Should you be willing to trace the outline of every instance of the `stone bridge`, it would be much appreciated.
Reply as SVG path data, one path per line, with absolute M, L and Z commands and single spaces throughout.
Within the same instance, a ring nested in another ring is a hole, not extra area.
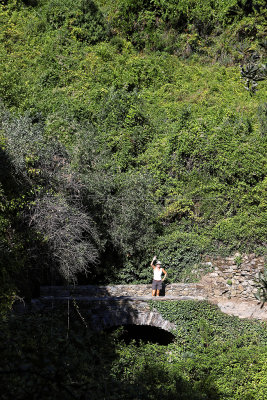
M 169 321 L 164 319 L 160 313 L 151 306 L 150 300 L 159 301 L 178 301 L 191 300 L 200 301 L 205 300 L 217 305 L 223 312 L 243 318 L 252 318 L 256 319 L 267 320 L 267 311 L 266 307 L 260 308 L 259 303 L 250 299 L 246 300 L 221 296 L 217 297 L 210 293 L 205 284 L 201 283 L 175 283 L 166 286 L 161 296 L 157 297 L 151 297 L 151 285 L 129 285 L 95 286 L 91 285 L 66 287 L 60 286 L 49 286 L 41 287 L 40 292 L 40 298 L 32 301 L 31 310 L 47 310 L 56 307 L 70 305 L 77 308 L 86 319 L 91 328 L 95 330 L 100 330 L 114 326 L 129 325 L 147 325 L 163 329 L 170 332 L 175 329 L 175 325 Z
M 180 289 L 180 295 L 174 295 L 154 297 L 151 296 L 151 285 L 127 285 L 105 286 L 95 286 L 91 285 L 81 286 L 73 286 L 68 288 L 59 286 L 41 287 L 40 298 L 32 302 L 33 308 L 47 310 L 69 304 L 73 307 L 77 307 L 90 326 L 94 330 L 101 330 L 115 326 L 128 325 L 145 325 L 159 328 L 169 332 L 175 329 L 175 325 L 169 321 L 164 319 L 160 313 L 150 305 L 150 300 L 160 301 L 183 300 L 197 298 L 187 295 L 188 289 L 182 290 L 184 285 L 182 283 Z
M 152 309 L 149 300 L 151 300 L 151 285 L 143 285 L 81 286 L 75 286 L 67 288 L 62 286 L 41 287 L 39 299 L 33 299 L 31 305 L 15 304 L 14 312 L 24 312 L 45 309 L 50 309 L 61 304 L 77 304 L 94 329 L 102 329 L 106 327 L 131 324 L 140 325 L 149 325 L 171 331 L 175 326 L 164 319 L 157 311 Z M 264 257 L 253 254 L 241 254 L 237 253 L 233 256 L 224 258 L 219 257 L 215 258 L 206 257 L 204 261 L 210 272 L 203 270 L 203 274 L 198 283 L 173 283 L 165 286 L 162 296 L 152 298 L 156 301 L 173 301 L 194 300 L 198 301 L 205 300 L 216 305 L 225 313 L 243 318 L 251 318 L 267 321 L 267 303 L 261 308 L 259 302 L 255 300 L 255 294 L 257 290 L 255 280 L 264 268 Z

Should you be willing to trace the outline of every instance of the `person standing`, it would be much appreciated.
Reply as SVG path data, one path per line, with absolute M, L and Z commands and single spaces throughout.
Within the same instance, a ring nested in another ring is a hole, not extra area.
M 154 256 L 151 263 L 151 267 L 153 268 L 154 272 L 152 286 L 152 296 L 159 296 L 160 291 L 162 288 L 162 283 L 165 279 L 167 275 L 167 272 L 161 267 L 161 263 L 158 259 L 156 262 L 156 256 Z M 161 279 L 162 274 L 163 272 L 164 276 L 163 279 Z

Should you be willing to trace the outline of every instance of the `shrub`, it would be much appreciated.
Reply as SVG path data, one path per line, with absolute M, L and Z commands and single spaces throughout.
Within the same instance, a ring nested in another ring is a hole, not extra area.
M 94 44 L 100 41 L 107 39 L 109 36 L 108 28 L 101 12 L 96 5 L 93 0 L 80 0 L 76 1 L 70 0 L 50 0 L 44 2 L 42 9 L 48 24 L 50 26 L 55 29 L 63 28 L 69 32 L 70 36 L 79 41 Z

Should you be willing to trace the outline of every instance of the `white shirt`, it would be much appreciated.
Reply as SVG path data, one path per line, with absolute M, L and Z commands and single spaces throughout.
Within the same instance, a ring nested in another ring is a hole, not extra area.
M 162 268 L 155 267 L 154 270 L 154 280 L 161 280 L 162 270 Z

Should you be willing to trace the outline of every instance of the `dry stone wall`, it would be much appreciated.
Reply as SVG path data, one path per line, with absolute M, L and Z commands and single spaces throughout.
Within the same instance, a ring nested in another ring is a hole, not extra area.
M 216 297 L 221 296 L 229 299 L 256 300 L 254 295 L 257 291 L 256 282 L 254 281 L 258 278 L 259 272 L 264 271 L 264 257 L 253 254 L 242 254 L 236 253 L 234 256 L 225 258 L 218 257 L 216 258 L 206 257 L 205 262 L 211 267 L 213 267 L 213 271 L 203 277 L 201 281 L 205 291 L 209 297 Z
M 260 272 L 264 270 L 264 257 L 257 257 L 254 253 L 249 255 L 236 253 L 234 256 L 225 258 L 220 257 L 214 258 L 206 257 L 205 262 L 212 271 L 203 276 L 199 283 L 177 283 L 167 284 L 164 289 L 163 297 L 153 298 L 158 301 L 171 300 L 184 300 L 189 299 L 206 300 L 217 305 L 225 313 L 243 318 L 253 318 L 267 321 L 267 304 L 261 308 L 254 295 L 257 290 L 255 280 Z M 107 312 L 97 314 L 93 317 L 105 322 L 107 326 L 112 322 L 127 319 L 127 323 L 146 324 L 153 324 L 157 327 L 157 322 L 166 329 L 167 322 L 161 321 L 157 314 L 143 309 L 147 300 L 151 299 L 151 284 L 139 285 L 79 286 L 65 288 L 61 286 L 41 287 L 41 296 L 38 304 L 33 303 L 32 307 L 38 309 L 44 305 L 65 302 L 74 297 L 86 308 L 90 304 L 109 304 Z M 115 302 L 120 307 L 112 309 L 111 301 Z M 127 303 L 127 307 L 119 305 L 120 300 Z M 136 308 L 135 304 L 141 304 L 135 316 Z
M 206 257 L 205 262 L 213 271 L 203 276 L 199 283 L 176 283 L 168 284 L 164 287 L 163 294 L 170 297 L 181 297 L 185 296 L 197 298 L 202 298 L 223 297 L 228 299 L 255 300 L 255 294 L 257 290 L 255 280 L 258 276 L 259 272 L 262 272 L 264 268 L 264 256 L 257 257 L 255 254 L 243 255 L 236 253 L 234 256 L 225 258 L 219 257 L 216 258 Z M 41 287 L 41 296 L 58 296 L 62 297 L 71 296 L 104 297 L 114 296 L 115 297 L 127 296 L 132 297 L 138 297 L 151 296 L 151 284 L 141 284 L 137 285 L 118 285 L 98 286 L 92 285 L 78 286 L 74 286 L 67 288 L 61 286 L 45 287 Z
M 70 296 L 103 298 L 112 296 L 113 297 L 131 297 L 135 298 L 144 297 L 151 297 L 152 288 L 152 284 L 141 284 L 137 285 L 119 285 L 97 286 L 92 285 L 78 286 L 74 286 L 67 288 L 59 286 L 45 287 L 41 287 L 41 296 L 69 297 Z M 173 283 L 165 286 L 161 295 L 164 295 L 168 297 L 190 297 L 205 298 L 205 288 L 203 284 L 195 283 Z

